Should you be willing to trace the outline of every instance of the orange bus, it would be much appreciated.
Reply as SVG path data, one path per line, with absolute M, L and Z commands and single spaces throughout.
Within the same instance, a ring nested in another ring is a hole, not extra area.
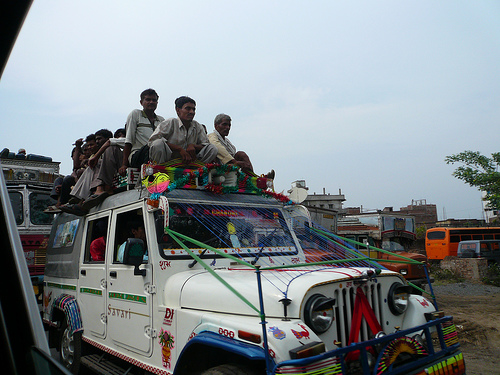
M 425 249 L 429 260 L 441 260 L 448 256 L 457 256 L 458 242 L 468 240 L 487 240 L 500 239 L 500 227 L 473 227 L 466 228 L 436 227 L 427 230 L 426 235 Z

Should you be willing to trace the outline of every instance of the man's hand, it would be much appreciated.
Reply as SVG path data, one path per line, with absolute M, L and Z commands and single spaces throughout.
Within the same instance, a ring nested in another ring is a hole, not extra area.
M 83 144 L 83 138 L 80 138 L 76 140 L 74 144 L 76 147 L 80 148 Z
M 186 149 L 186 150 L 190 155 L 192 160 L 196 160 L 196 149 L 194 144 L 189 144 Z
M 190 153 L 186 150 L 184 149 L 182 149 L 179 151 L 183 164 L 189 164 L 193 160 Z
M 123 165 L 118 169 L 118 173 L 122 176 L 125 176 L 126 174 L 126 172 L 128 167 L 127 165 Z

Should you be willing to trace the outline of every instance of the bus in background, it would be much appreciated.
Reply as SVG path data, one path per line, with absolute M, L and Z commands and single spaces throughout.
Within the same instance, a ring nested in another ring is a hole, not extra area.
M 338 219 L 337 226 L 337 235 L 371 246 L 386 250 L 392 253 L 412 259 L 423 263 L 427 262 L 426 256 L 418 253 L 408 252 L 416 239 L 415 218 L 409 215 L 392 213 L 379 212 L 375 213 L 369 213 L 352 215 L 348 215 Z M 362 252 L 371 258 L 382 259 L 378 262 L 385 267 L 402 275 L 409 281 L 419 286 L 427 283 L 426 273 L 423 265 L 393 262 L 384 262 L 384 260 L 397 261 L 403 260 L 395 255 L 379 252 L 368 247 L 368 252 L 364 246 L 355 246 Z
M 489 240 L 500 239 L 500 227 L 470 227 L 468 228 L 438 227 L 427 229 L 426 234 L 425 248 L 427 256 L 429 260 L 441 260 L 448 256 L 457 256 L 458 245 L 460 241 L 473 240 Z
M 43 211 L 55 202 L 50 196 L 55 180 L 59 175 L 59 162 L 53 162 L 51 158 L 37 155 L 10 152 L 5 148 L 0 154 L 0 161 L 7 186 L 9 196 L 20 237 L 34 290 L 37 300 L 42 292 L 46 253 L 46 249 L 54 214 L 48 214 Z

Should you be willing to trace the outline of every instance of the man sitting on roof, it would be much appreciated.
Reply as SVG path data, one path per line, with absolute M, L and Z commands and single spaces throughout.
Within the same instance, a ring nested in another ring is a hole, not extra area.
M 235 146 L 231 143 L 227 137 L 231 127 L 231 117 L 226 114 L 218 114 L 214 120 L 214 125 L 215 131 L 207 136 L 210 142 L 217 147 L 218 151 L 217 157 L 221 163 L 235 165 L 241 168 L 244 172 L 249 173 L 247 172 L 253 173 L 253 167 L 248 155 L 243 151 L 237 151 Z M 274 169 L 266 175 L 267 178 L 274 179 L 275 175 Z
M 81 216 L 87 213 L 82 208 L 81 203 L 90 197 L 91 193 L 91 184 L 96 178 L 99 172 L 101 164 L 101 159 L 99 158 L 94 166 L 89 165 L 82 174 L 71 191 L 71 196 L 81 204 L 66 204 L 60 206 L 61 211 Z M 108 129 L 101 129 L 95 133 L 95 139 L 98 151 L 106 141 L 114 135 Z
M 90 161 L 92 157 L 89 160 L 89 165 L 78 180 L 76 184 L 70 194 L 81 200 L 87 199 L 91 194 L 91 183 L 95 180 L 100 169 L 101 163 L 101 159 L 97 158 L 96 163 L 91 165 Z M 97 150 L 99 150 L 105 142 L 113 136 L 113 133 L 106 129 L 101 129 L 95 133 L 95 138 L 97 145 Z
M 91 189 L 96 191 L 82 203 L 83 210 L 87 210 L 99 204 L 108 196 L 113 194 L 112 185 L 112 181 L 114 176 L 122 164 L 123 156 L 123 149 L 125 145 L 125 128 L 121 128 L 114 132 L 114 138 L 109 138 L 89 160 L 89 167 L 93 168 L 96 166 L 98 161 L 101 160 L 99 171 L 90 185 Z
M 165 119 L 155 113 L 158 104 L 159 96 L 154 89 L 149 88 L 143 91 L 140 95 L 140 103 L 143 109 L 134 109 L 128 116 L 126 124 L 126 135 L 125 146 L 123 150 L 123 160 L 122 165 L 119 169 L 119 173 L 124 176 L 127 167 L 139 168 L 144 163 L 148 162 L 149 158 L 149 154 L 148 141 L 154 131 L 159 125 Z
M 218 152 L 217 148 L 209 142 L 205 131 L 202 125 L 194 120 L 196 104 L 194 100 L 186 96 L 181 96 L 175 100 L 175 109 L 179 118 L 170 118 L 160 123 L 149 139 L 149 156 L 152 161 L 157 164 L 161 164 L 175 158 L 180 158 L 184 164 L 188 164 L 198 159 L 206 164 L 214 161 Z

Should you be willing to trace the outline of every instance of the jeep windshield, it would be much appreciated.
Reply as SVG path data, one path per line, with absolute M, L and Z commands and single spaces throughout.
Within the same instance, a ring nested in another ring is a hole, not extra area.
M 295 243 L 281 211 L 275 207 L 262 207 L 197 204 L 170 203 L 168 217 L 169 227 L 172 231 L 182 234 L 222 252 L 247 258 L 252 257 L 287 255 L 295 255 L 298 251 Z M 176 241 L 171 236 L 164 233 L 164 215 L 162 211 L 156 211 L 155 216 L 158 245 L 162 257 L 166 259 L 192 258 L 182 246 L 192 249 L 198 249 L 200 254 L 205 249 L 189 240 L 182 240 L 182 245 Z M 212 257 L 216 256 L 213 251 L 205 250 L 204 257 Z

